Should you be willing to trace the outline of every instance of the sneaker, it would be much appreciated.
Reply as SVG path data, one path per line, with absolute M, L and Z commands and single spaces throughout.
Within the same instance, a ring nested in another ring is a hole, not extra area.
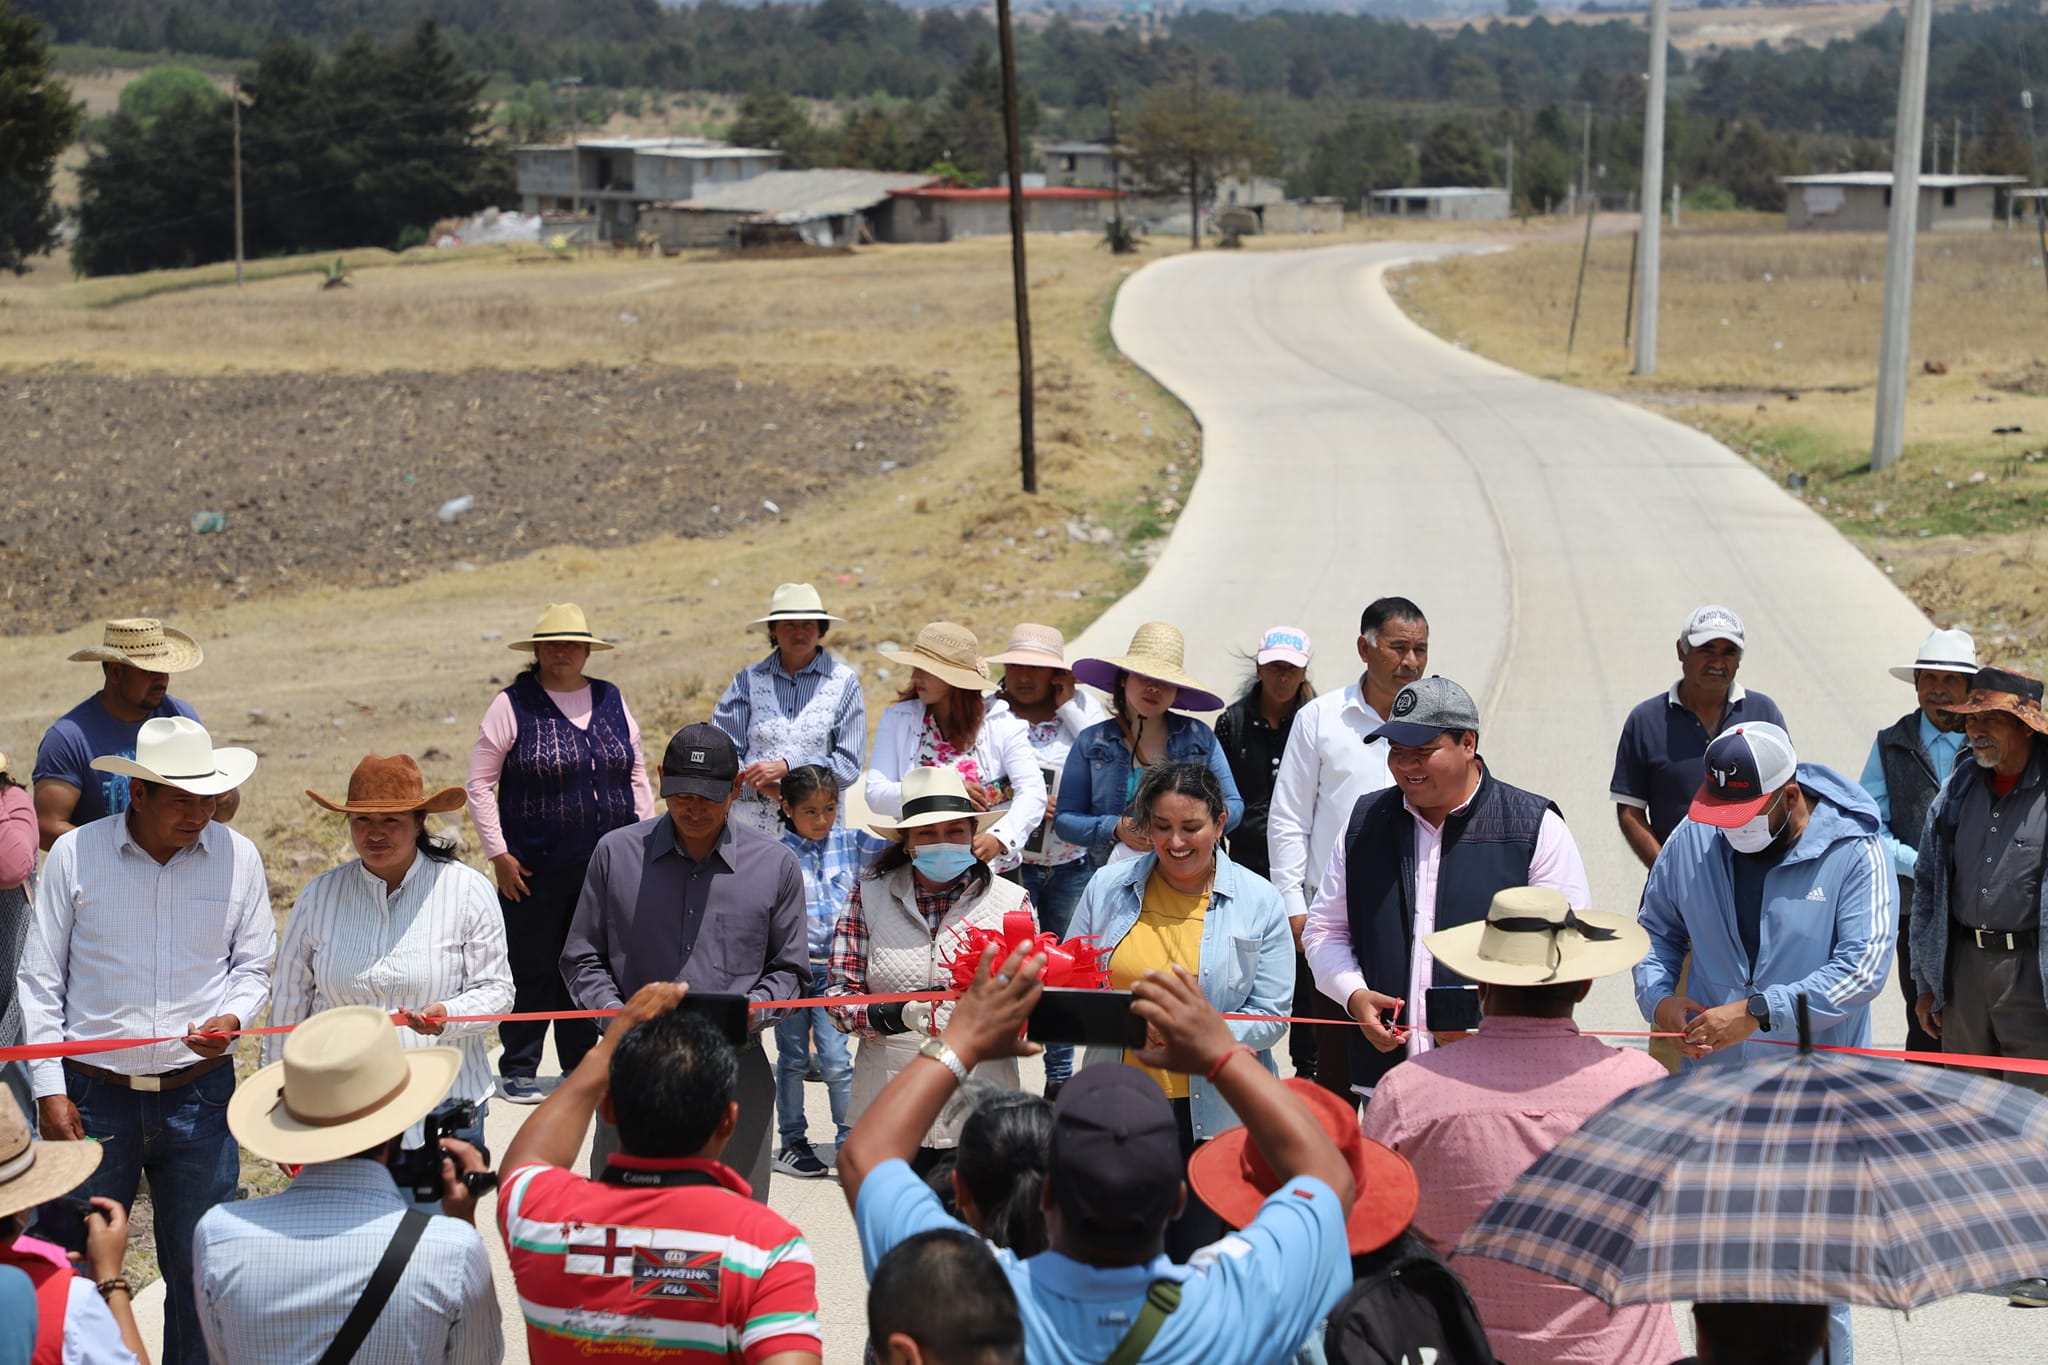
M 830 1170 L 815 1154 L 808 1144 L 784 1148 L 776 1157 L 774 1163 L 776 1169 L 801 1179 L 817 1179 L 825 1177 Z
M 2017 1282 L 2009 1287 L 2009 1302 L 2010 1306 L 2033 1308 L 2048 1307 L 2048 1278 L 2032 1277 Z
M 501 1077 L 498 1086 L 498 1095 L 509 1103 L 523 1105 L 538 1105 L 545 1097 L 547 1089 L 535 1076 Z
M 1067 1081 L 1063 1079 L 1056 1080 L 1049 1079 L 1044 1084 L 1042 1092 L 1043 1098 L 1049 1102 L 1056 1102 Z
M 825 1078 L 815 1058 L 813 1058 L 810 1065 L 805 1074 L 804 1079 L 806 1083 L 819 1084 L 824 1083 Z

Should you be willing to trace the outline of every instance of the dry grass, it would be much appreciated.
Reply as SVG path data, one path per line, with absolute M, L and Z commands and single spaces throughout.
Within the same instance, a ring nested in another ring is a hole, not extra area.
M 1668 19 L 1672 45 L 1688 55 L 1706 55 L 1721 50 L 1747 50 L 1762 42 L 1781 49 L 1797 45 L 1823 46 L 1832 41 L 1849 39 L 1884 20 L 1897 6 L 1887 3 L 1832 4 L 1757 8 L 1673 9 Z M 1596 24 L 1625 21 L 1640 27 L 1647 25 L 1642 11 L 1589 13 L 1574 9 L 1548 9 L 1540 16 L 1550 23 Z M 1478 20 L 1475 15 L 1421 21 L 1421 25 L 1447 36 Z M 1528 19 L 1488 17 L 1486 24 L 1527 25 Z M 1965 8 L 1969 5 L 1942 3 L 1936 9 Z

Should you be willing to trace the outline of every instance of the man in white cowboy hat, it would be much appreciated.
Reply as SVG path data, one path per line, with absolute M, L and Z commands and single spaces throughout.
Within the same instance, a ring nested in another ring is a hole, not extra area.
M 192 1259 L 206 1344 L 217 1362 L 352 1360 L 357 1365 L 405 1365 L 426 1360 L 493 1365 L 504 1355 L 499 1313 L 487 1251 L 473 1224 L 477 1196 L 462 1176 L 486 1169 L 476 1148 L 453 1138 L 442 1139 L 442 1218 L 416 1211 L 390 1169 L 406 1130 L 426 1116 L 448 1091 L 462 1063 L 456 1048 L 403 1048 L 389 1016 L 373 1006 L 344 1006 L 312 1015 L 286 1036 L 281 1060 L 254 1073 L 234 1092 L 226 1122 L 244 1147 L 256 1155 L 300 1170 L 286 1189 L 267 1198 L 222 1204 L 198 1222 Z M 389 1262 L 397 1273 L 380 1305 L 369 1292 L 374 1273 Z M 350 1355 L 333 1350 L 353 1320 L 363 1322 Z
M 207 1359 L 193 1301 L 189 1254 L 193 1228 L 207 1208 L 234 1199 L 240 1164 L 223 1112 L 234 1087 L 232 1034 L 253 1022 L 264 1007 L 277 937 L 262 860 L 250 840 L 214 820 L 216 798 L 248 781 L 258 760 L 249 749 L 217 748 L 198 722 L 182 716 L 147 720 L 139 729 L 135 758 L 101 757 L 92 768 L 129 779 L 128 810 L 70 831 L 57 840 L 46 858 L 19 980 L 25 1040 L 29 1045 L 153 1038 L 161 1041 L 30 1064 L 40 1129 L 47 1140 L 98 1140 L 105 1157 L 85 1189 L 128 1206 L 146 1174 L 153 1195 L 155 1244 L 168 1287 L 164 1361 L 192 1365 Z
M 713 710 L 713 721 L 731 736 L 740 754 L 742 791 L 732 816 L 765 833 L 779 835 L 777 784 L 790 767 L 813 764 L 829 767 L 844 791 L 859 782 L 865 763 L 867 725 L 864 694 L 855 671 L 822 648 L 822 640 L 839 617 L 826 612 L 817 589 L 808 583 L 783 583 L 773 592 L 769 613 L 751 624 L 765 626 L 772 651 L 760 661 L 739 670 Z
M 134 758 L 139 727 L 149 719 L 182 716 L 198 721 L 198 713 L 187 703 L 168 694 L 169 674 L 195 669 L 203 659 L 202 649 L 188 636 L 150 617 L 106 621 L 101 644 L 72 652 L 70 662 L 97 662 L 103 667 L 103 688 L 71 709 L 48 729 L 40 743 L 34 767 L 34 795 L 42 847 L 47 850 L 65 831 L 127 808 L 128 784 L 117 775 L 95 776 L 93 760 L 102 757 Z M 214 819 L 229 822 L 238 806 L 239 792 L 229 790 L 218 797 Z
M 1963 716 L 1948 708 L 1965 700 L 1978 666 L 1973 638 L 1965 631 L 1937 629 L 1926 638 L 1913 664 L 1890 668 L 1893 677 L 1914 685 L 1918 706 L 1878 733 L 1858 781 L 1877 805 L 1881 822 L 1880 837 L 1899 879 L 1901 924 L 1898 942 L 1898 978 L 1906 1003 L 1908 1050 L 1938 1052 L 1941 1043 L 1920 1026 L 1914 1007 L 1917 994 L 1906 927 L 1913 900 L 1913 881 L 1925 817 L 1942 785 L 1961 760 L 1967 746 Z
M 1525 1168 L 1614 1098 L 1668 1075 L 1663 1066 L 1636 1049 L 1612 1048 L 1580 1033 L 1572 1014 L 1597 979 L 1627 971 L 1649 951 L 1649 935 L 1628 916 L 1572 908 L 1564 894 L 1541 887 L 1513 887 L 1494 893 L 1485 919 L 1428 934 L 1423 941 L 1439 965 L 1476 986 L 1481 1025 L 1466 1041 L 1427 1053 L 1381 1079 L 1363 1116 L 1363 1134 L 1405 1156 L 1413 1166 L 1422 1192 L 1412 1227 L 1440 1255 L 1448 1257 L 1466 1230 Z M 1680 1351 L 1668 1304 L 1610 1309 L 1592 1296 L 1537 1273 L 1497 1260 L 1462 1257 L 1455 1266 L 1478 1308 L 1494 1351 L 1505 1365 L 1545 1365 L 1558 1360 L 1596 1360 L 1616 1365 L 1667 1365 Z

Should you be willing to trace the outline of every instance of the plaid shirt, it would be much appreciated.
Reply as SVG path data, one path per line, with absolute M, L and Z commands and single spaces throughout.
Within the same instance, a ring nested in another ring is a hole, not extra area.
M 862 867 L 886 849 L 886 843 L 862 831 L 843 825 L 832 828 L 823 840 L 810 840 L 785 827 L 780 840 L 795 853 L 804 878 L 807 907 L 807 936 L 810 955 L 814 964 L 826 962 L 830 953 L 835 929 L 845 905 L 856 895 L 855 886 Z
M 867 955 L 869 932 L 864 916 L 861 881 L 856 881 L 846 907 L 833 929 L 826 996 L 857 996 L 868 992 Z M 968 888 L 969 879 L 963 877 L 950 885 L 928 892 L 913 881 L 915 904 L 934 940 L 946 915 Z M 869 1027 L 866 1005 L 827 1006 L 833 1024 L 842 1032 L 866 1039 L 883 1036 Z

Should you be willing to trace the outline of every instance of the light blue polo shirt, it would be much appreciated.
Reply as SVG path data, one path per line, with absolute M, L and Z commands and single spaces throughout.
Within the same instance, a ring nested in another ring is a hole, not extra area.
M 1251 1225 L 1205 1248 L 1186 1266 L 1162 1256 L 1143 1266 L 1097 1269 L 1050 1250 L 1022 1261 L 1003 1248 L 995 1252 L 1016 1294 L 1024 1327 L 1026 1365 L 1100 1365 L 1131 1328 L 1154 1279 L 1179 1280 L 1184 1296 L 1142 1358 L 1149 1365 L 1258 1365 L 1288 1361 L 1352 1284 L 1344 1213 L 1332 1190 L 1318 1179 L 1301 1176 L 1268 1197 Z M 890 1249 L 918 1233 L 941 1228 L 972 1231 L 946 1214 L 938 1196 L 899 1159 L 876 1167 L 861 1184 L 854 1213 L 869 1277 Z

